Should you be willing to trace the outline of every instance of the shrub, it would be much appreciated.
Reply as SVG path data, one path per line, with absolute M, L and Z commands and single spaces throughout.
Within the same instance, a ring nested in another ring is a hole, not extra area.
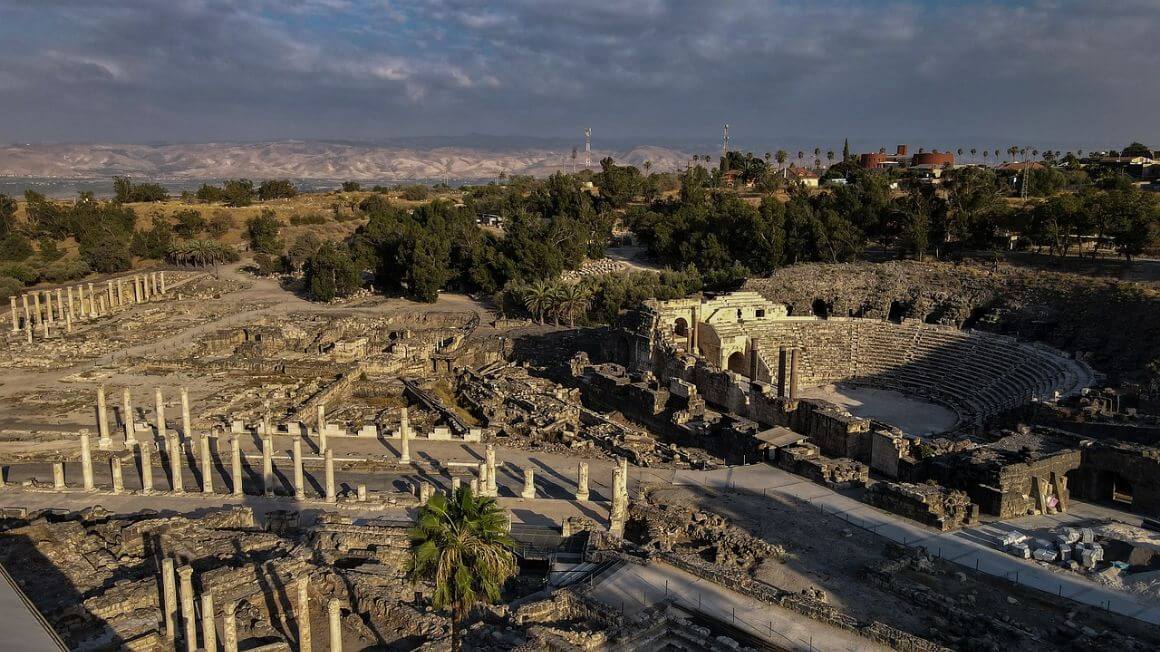
M 18 279 L 8 276 L 0 276 L 0 299 L 6 299 L 10 297 L 19 295 L 24 290 L 24 283 Z
M 0 240 L 0 260 L 19 261 L 23 261 L 32 255 L 33 251 L 32 247 L 28 239 L 19 233 L 12 232 Z

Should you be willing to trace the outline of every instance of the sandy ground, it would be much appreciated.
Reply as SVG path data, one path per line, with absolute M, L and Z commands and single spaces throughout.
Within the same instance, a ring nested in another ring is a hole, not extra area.
M 956 418 L 952 411 L 942 406 L 910 397 L 893 391 L 870 388 L 848 386 L 839 384 L 815 387 L 801 390 L 800 395 L 807 398 L 821 399 L 840 405 L 856 416 L 879 420 L 897 426 L 907 433 L 920 436 L 947 430 L 955 426 Z

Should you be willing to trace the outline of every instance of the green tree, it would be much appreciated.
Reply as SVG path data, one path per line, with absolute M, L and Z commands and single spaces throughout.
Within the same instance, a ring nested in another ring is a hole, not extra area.
M 176 223 L 173 228 L 174 232 L 185 238 L 193 238 L 206 229 L 206 223 L 200 211 L 193 209 L 183 209 L 175 212 L 174 216 Z
M 360 272 L 348 251 L 344 251 L 331 242 L 325 242 L 307 260 L 304 266 L 306 286 L 315 299 L 321 301 L 329 301 L 335 298 L 348 296 L 360 287 Z
M 246 223 L 246 236 L 250 244 L 251 250 L 258 253 L 275 254 L 280 254 L 282 249 L 282 242 L 278 239 L 281 223 L 271 209 L 263 209 L 259 214 L 248 219 Z
M 11 232 L 0 239 L 0 260 L 7 261 L 24 261 L 32 255 L 33 251 L 31 244 L 27 238 L 21 234 L 16 232 Z
M 1151 157 L 1152 155 L 1151 149 L 1147 146 L 1138 142 L 1133 142 L 1121 151 L 1121 156 L 1128 157 Z
M 592 300 L 591 293 L 588 287 L 581 283 L 565 283 L 558 287 L 556 312 L 568 323 L 569 327 L 574 327 L 576 318 L 586 314 Z
M 784 167 L 785 162 L 788 158 L 788 152 L 783 149 L 778 149 L 775 154 L 775 159 L 780 167 Z
M 341 188 L 343 192 L 356 192 L 361 191 L 361 184 L 356 181 L 346 181 L 342 183 Z
M 0 237 L 6 236 L 14 230 L 16 226 L 16 220 L 15 215 L 17 208 L 17 203 L 13 198 L 0 192 Z
M 298 189 L 293 183 L 286 179 L 279 180 L 268 180 L 261 182 L 257 192 L 259 199 L 263 201 L 281 198 L 294 198 L 298 193 Z
M 411 551 L 407 570 L 412 578 L 431 581 L 435 585 L 432 600 L 435 609 L 450 609 L 452 626 L 452 652 L 461 650 L 462 622 L 478 604 L 499 601 L 503 584 L 516 573 L 517 568 L 513 550 L 515 543 L 507 533 L 507 516 L 497 505 L 494 499 L 474 496 L 469 487 L 460 487 L 449 500 L 438 492 L 419 511 L 416 525 L 411 531 Z
M 526 286 L 522 292 L 524 304 L 528 311 L 533 314 L 539 323 L 543 324 L 545 315 L 554 312 L 558 303 L 558 289 L 555 284 L 544 280 L 540 280 Z
M 252 202 L 255 194 L 253 182 L 248 179 L 232 179 L 226 181 L 222 188 L 221 199 L 226 205 L 236 207 L 249 206 Z

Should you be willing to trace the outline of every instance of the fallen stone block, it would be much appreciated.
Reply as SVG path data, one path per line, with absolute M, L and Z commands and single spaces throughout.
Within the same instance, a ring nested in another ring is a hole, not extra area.
M 1058 556 L 1056 552 L 1050 549 L 1041 547 L 1036 549 L 1032 554 L 1033 558 L 1039 561 L 1043 561 L 1047 562 L 1054 561 Z

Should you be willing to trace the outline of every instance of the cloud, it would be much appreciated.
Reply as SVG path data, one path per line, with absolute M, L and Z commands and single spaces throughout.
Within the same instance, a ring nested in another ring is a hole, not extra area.
M 724 3 L 666 0 L 593 2 L 434 0 L 426 3 L 374 0 L 227 1 L 67 0 L 51 3 L 11 0 L 0 4 L 0 39 L 11 46 L 0 62 L 0 139 L 18 141 L 252 140 L 282 138 L 364 139 L 477 132 L 559 136 L 591 126 L 603 137 L 640 142 L 711 143 L 721 123 L 729 121 L 736 142 L 761 149 L 850 136 L 852 143 L 995 146 L 1017 141 L 1049 146 L 1116 144 L 1127 139 L 1160 140 L 1147 108 L 1160 102 L 1160 86 L 1152 80 L 1160 52 L 1150 46 L 1160 10 L 1151 0 L 969 1 L 930 3 L 919 0 L 737 1 Z

